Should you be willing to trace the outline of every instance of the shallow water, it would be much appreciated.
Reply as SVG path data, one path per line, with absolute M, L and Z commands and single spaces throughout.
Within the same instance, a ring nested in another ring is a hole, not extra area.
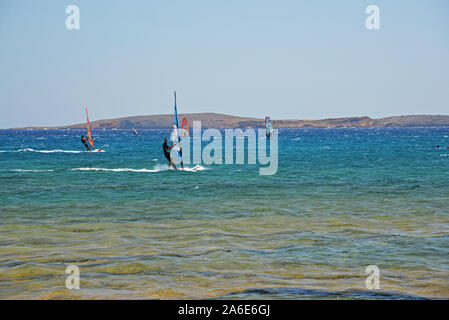
M 95 130 L 96 147 L 106 149 L 104 153 L 85 153 L 78 137 L 85 131 L 67 130 L 0 130 L 0 299 L 95 298 L 269 298 L 292 299 L 328 298 L 335 299 L 374 298 L 400 299 L 419 298 L 449 298 L 449 149 L 433 149 L 435 145 L 449 146 L 449 128 L 387 128 L 383 129 L 281 129 L 279 136 L 279 172 L 272 176 L 259 176 L 259 165 L 203 165 L 204 170 L 183 173 L 167 169 L 161 146 L 162 140 L 170 132 L 161 130 L 141 130 L 142 136 L 136 137 L 128 130 Z M 65 288 L 67 265 L 78 265 L 81 273 L 81 289 L 70 291 Z M 365 267 L 376 264 L 380 269 L 380 290 L 367 290 Z

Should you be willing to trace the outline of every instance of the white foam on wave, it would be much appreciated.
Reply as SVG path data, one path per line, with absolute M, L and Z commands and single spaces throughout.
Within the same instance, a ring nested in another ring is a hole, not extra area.
M 50 169 L 46 170 L 29 169 L 28 169 L 12 169 L 8 171 L 15 172 L 52 172 L 55 171 Z
M 46 153 L 69 153 L 73 154 L 86 153 L 91 153 L 93 152 L 74 150 L 64 150 L 60 149 L 48 150 L 37 150 L 30 148 L 21 148 L 23 149 L 13 150 L 0 150 L 0 153 L 8 153 L 27 152 Z M 96 152 L 106 152 L 103 150 L 99 150 L 97 149 L 93 151 Z
M 118 172 L 125 172 L 148 173 L 153 173 L 170 170 L 174 170 L 174 168 L 168 168 L 168 165 L 162 165 L 158 164 L 152 169 L 148 169 L 142 168 L 144 169 L 122 168 L 103 168 L 95 167 L 87 168 L 89 167 L 79 168 L 74 168 L 70 170 L 74 171 L 95 171 Z M 185 169 L 178 169 L 180 170 L 190 172 L 195 172 L 204 170 L 208 170 L 207 169 L 199 165 L 196 166 L 192 168 L 186 167 L 183 168 Z
M 121 168 L 111 168 L 113 169 L 107 168 L 98 168 L 95 167 L 91 168 L 74 168 L 70 170 L 75 171 L 100 171 L 119 172 L 142 172 L 151 173 L 158 172 L 161 170 L 143 169 Z
M 200 171 L 207 170 L 207 168 L 203 167 L 200 165 L 196 165 L 196 166 L 192 168 L 186 167 L 185 166 L 182 170 L 181 168 L 182 171 L 195 172 Z
M 78 153 L 87 152 L 85 151 L 67 150 L 58 149 L 50 150 L 37 150 L 30 148 L 24 148 L 11 152 L 29 152 L 48 153 Z

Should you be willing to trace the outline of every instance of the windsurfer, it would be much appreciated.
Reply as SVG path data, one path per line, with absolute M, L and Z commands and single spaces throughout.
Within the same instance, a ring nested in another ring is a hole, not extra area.
M 268 140 L 269 139 L 270 139 L 272 135 L 273 131 L 273 128 L 271 122 L 270 117 L 266 116 L 268 117 L 265 117 L 266 136 Z
M 91 150 L 87 144 L 88 139 L 84 138 L 84 136 L 81 136 L 81 141 L 85 147 L 86 147 L 87 151 L 91 151 Z
M 166 137 L 164 140 L 163 146 L 162 144 L 164 154 L 167 159 L 169 163 L 169 169 L 173 164 L 174 169 L 177 170 L 177 168 L 173 161 L 172 161 L 170 153 L 171 149 L 177 144 L 174 144 L 170 146 L 168 146 L 168 140 Z

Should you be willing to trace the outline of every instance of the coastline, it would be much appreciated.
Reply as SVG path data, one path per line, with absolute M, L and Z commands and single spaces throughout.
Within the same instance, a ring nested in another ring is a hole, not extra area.
M 436 127 L 449 126 L 449 115 L 407 115 L 405 116 L 396 116 L 374 119 L 367 116 L 334 118 L 311 120 L 298 120 L 292 119 L 280 120 L 272 119 L 273 126 L 276 128 L 373 128 L 396 127 Z M 213 113 L 185 113 L 178 116 L 187 118 L 190 126 L 192 126 L 193 121 L 201 121 L 202 128 L 234 129 L 235 128 L 264 128 L 264 119 L 260 118 L 244 117 Z M 172 115 L 149 115 L 125 117 L 92 121 L 90 126 L 94 129 L 130 129 L 133 127 L 137 129 L 157 129 L 170 128 L 172 121 Z M 9 128 L 10 129 L 44 129 L 48 130 L 55 129 L 85 129 L 85 123 L 60 126 L 32 126 Z

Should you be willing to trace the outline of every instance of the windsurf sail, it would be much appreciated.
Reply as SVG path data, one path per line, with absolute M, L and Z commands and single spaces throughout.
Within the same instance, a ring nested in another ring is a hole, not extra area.
M 92 137 L 92 132 L 89 121 L 88 112 L 87 107 L 86 109 L 87 125 L 87 136 L 89 144 L 91 145 L 94 150 L 95 150 L 93 136 Z
M 265 117 L 265 121 L 266 133 L 267 138 L 270 139 L 271 135 L 272 135 L 273 131 L 272 123 L 271 122 L 270 117 L 266 116 L 268 117 Z
M 140 135 L 140 133 L 134 128 L 132 128 L 133 133 L 136 135 Z
M 183 167 L 182 152 L 181 141 L 182 143 L 182 133 L 180 134 L 179 130 L 179 126 L 177 110 L 176 91 L 174 91 L 174 97 L 175 101 L 174 106 L 174 116 L 173 120 L 172 131 L 170 139 L 173 144 L 175 144 L 176 145 L 172 148 L 177 151 L 179 157 L 181 162 L 181 166 Z
M 190 134 L 189 133 L 189 126 L 186 118 L 183 118 L 182 124 L 181 127 L 181 133 L 183 139 L 186 135 Z

